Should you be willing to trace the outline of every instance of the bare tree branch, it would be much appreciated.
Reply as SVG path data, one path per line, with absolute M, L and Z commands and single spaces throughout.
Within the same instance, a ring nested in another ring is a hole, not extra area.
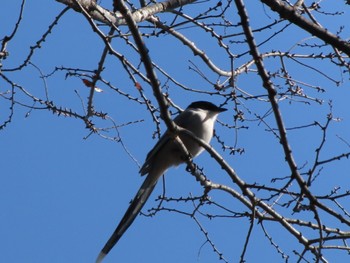
M 319 38 L 325 42 L 333 46 L 339 50 L 350 56 L 350 43 L 347 42 L 341 39 L 337 36 L 328 31 L 327 29 L 323 28 L 318 24 L 312 21 L 308 20 L 299 14 L 297 8 L 287 5 L 287 3 L 283 1 L 277 0 L 260 0 L 264 3 L 270 7 L 274 11 L 278 13 L 281 17 L 290 21 L 296 25 L 307 31 L 311 34 Z
M 96 2 L 96 0 L 55 0 L 73 8 L 76 12 L 81 12 L 80 5 L 86 10 L 93 19 L 106 24 L 110 25 L 111 23 L 116 26 L 123 25 L 127 25 L 127 21 L 123 17 L 121 13 L 115 13 L 100 6 Z M 137 23 L 144 21 L 149 18 L 155 14 L 169 11 L 176 8 L 197 1 L 195 0 L 170 0 L 159 3 L 156 3 L 139 9 L 132 13 L 133 20 Z

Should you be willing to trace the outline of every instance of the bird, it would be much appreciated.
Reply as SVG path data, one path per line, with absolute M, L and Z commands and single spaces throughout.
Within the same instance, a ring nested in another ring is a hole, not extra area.
M 174 136 L 167 130 L 160 138 L 153 148 L 149 152 L 144 163 L 139 172 L 142 176 L 147 175 L 145 179 L 114 232 L 104 246 L 96 259 L 96 263 L 100 263 L 115 245 L 133 222 L 151 194 L 158 180 L 170 167 L 179 165 L 185 162 L 184 154 L 178 143 L 174 140 Z M 212 103 L 207 101 L 194 101 L 173 120 L 175 124 L 193 133 L 194 135 L 208 143 L 210 142 L 213 136 L 214 127 L 218 114 L 227 110 Z M 184 145 L 189 153 L 193 158 L 199 155 L 205 149 L 187 135 L 180 132 L 179 136 Z

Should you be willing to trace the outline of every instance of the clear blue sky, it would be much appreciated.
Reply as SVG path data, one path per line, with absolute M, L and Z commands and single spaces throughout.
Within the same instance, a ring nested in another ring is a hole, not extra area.
M 44 110 L 35 110 L 26 118 L 29 109 L 17 106 L 13 120 L 5 129 L 0 131 L 0 262 L 53 263 L 92 263 L 121 218 L 143 179 L 138 174 L 138 164 L 126 154 L 121 144 L 93 136 L 83 140 L 89 133 L 82 122 L 72 118 L 58 117 Z M 142 262 L 199 262 L 203 263 L 216 262 L 218 258 L 209 245 L 193 220 L 181 214 L 162 211 L 155 217 L 139 217 L 118 244 L 107 257 L 105 262 L 121 262 L 125 263 Z M 91 31 L 90 27 L 83 17 L 70 10 L 31 60 L 48 75 L 56 66 L 95 69 L 102 51 L 102 43 Z M 268 183 L 272 177 L 289 175 L 276 139 L 263 131 L 265 127 L 256 123 L 248 130 L 241 132 L 238 139 L 239 147 L 245 147 L 246 153 L 240 156 L 224 155 L 242 178 L 248 182 Z M 143 108 L 115 95 L 110 89 L 104 92 L 95 94 L 96 107 L 112 115 L 119 126 L 130 121 L 146 120 L 119 129 L 121 139 L 140 165 L 155 141 L 151 139 L 155 127 Z M 27 1 L 24 15 L 24 20 L 15 39 L 8 45 L 9 57 L 2 63 L 6 69 L 22 62 L 29 52 L 29 46 L 33 46 L 64 6 L 54 1 Z M 343 142 L 335 137 L 336 134 L 349 142 L 350 116 L 347 102 L 350 95 L 348 75 L 344 75 L 344 84 L 336 89 L 328 80 L 310 70 L 308 78 L 330 90 L 334 103 L 334 116 L 342 118 L 342 122 L 332 124 L 323 159 L 350 150 Z M 238 262 L 249 224 L 246 220 L 219 219 L 202 221 L 218 248 L 229 262 Z M 84 100 L 88 95 L 88 90 L 79 79 L 69 78 L 65 80 L 63 72 L 48 79 L 49 95 L 60 105 L 68 105 L 81 112 L 80 101 L 74 90 L 78 91 Z M 170 59 L 173 66 L 168 70 L 180 78 L 188 65 L 189 52 L 169 54 L 173 46 L 166 38 L 161 37 L 154 40 L 146 40 L 151 54 L 166 68 Z M 182 166 L 168 172 L 166 178 L 166 195 L 176 197 L 202 194 L 202 189 Z M 291 132 L 289 136 L 298 163 L 301 167 L 313 153 L 321 135 L 318 128 L 311 128 L 305 133 Z M 289 126 L 307 124 L 317 119 L 325 121 L 328 107 L 323 106 L 314 111 L 302 104 L 298 107 L 286 104 L 281 105 Z M 256 224 L 247 254 L 247 262 L 258 262 L 263 258 L 268 258 L 270 262 L 283 262 L 263 235 L 260 228 Z M 320 192 L 329 186 L 329 176 L 334 177 L 335 185 L 349 187 L 350 180 L 347 176 L 350 170 L 349 161 L 344 160 L 326 168 L 319 182 Z M 39 97 L 44 97 L 43 83 L 34 67 L 29 66 L 21 72 L 8 75 Z M 17 19 L 19 1 L 3 1 L 0 19 L 0 38 L 9 33 Z M 196 162 L 205 167 L 207 174 L 216 182 L 231 183 L 205 152 Z M 121 88 L 134 96 L 139 94 L 128 81 L 118 77 L 122 70 L 111 58 L 108 65 L 115 65 L 115 70 L 106 71 L 105 77 Z M 184 97 L 182 93 L 171 90 L 172 99 L 184 109 L 191 100 L 205 99 L 220 102 L 214 97 Z M 212 197 L 236 211 L 244 211 L 237 202 L 224 194 L 213 192 Z M 259 80 L 241 76 L 239 85 L 247 90 L 261 89 Z M 160 182 L 145 208 L 155 207 L 158 203 L 153 200 L 163 192 Z M 228 144 L 234 144 L 235 134 L 218 127 Z M 192 204 L 169 203 L 167 207 L 178 208 L 189 212 L 193 210 Z M 8 116 L 8 106 L 0 99 L 1 122 Z M 294 248 L 281 234 L 280 245 L 289 253 Z M 219 117 L 224 121 L 232 124 L 232 104 L 230 110 Z M 184 82 L 193 87 L 204 84 L 192 77 Z M 278 239 L 280 228 L 271 226 L 268 231 Z M 344 254 L 337 254 L 338 262 L 345 262 L 349 258 Z M 216 208 L 208 207 L 203 210 L 214 215 Z M 209 45 L 202 44 L 209 54 L 214 54 Z M 9 88 L 0 81 L 0 93 Z M 30 104 L 29 100 L 19 93 L 17 97 Z M 268 107 L 264 105 L 259 111 L 262 115 Z M 106 127 L 112 123 L 96 121 Z M 340 73 L 335 71 L 329 74 L 338 77 Z M 213 145 L 220 150 L 220 145 L 214 141 Z M 155 102 L 150 90 L 147 95 Z M 116 136 L 115 132 L 111 131 L 111 136 Z

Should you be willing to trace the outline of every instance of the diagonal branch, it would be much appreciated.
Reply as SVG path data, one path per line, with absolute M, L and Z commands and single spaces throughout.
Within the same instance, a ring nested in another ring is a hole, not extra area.
M 313 196 L 307 187 L 306 183 L 301 176 L 297 168 L 287 136 L 286 130 L 276 97 L 276 91 L 274 86 L 270 79 L 270 77 L 264 66 L 263 60 L 257 47 L 252 31 L 250 27 L 248 15 L 244 4 L 242 0 L 235 0 L 236 5 L 238 10 L 238 13 L 241 18 L 241 24 L 247 40 L 251 54 L 254 59 L 259 74 L 262 80 L 264 88 L 267 90 L 268 95 L 278 128 L 280 137 L 280 142 L 283 148 L 286 160 L 290 168 L 293 180 L 294 179 L 297 181 L 302 191 L 308 198 L 312 204 L 316 204 L 317 202 L 316 198 Z M 307 242 L 302 242 L 306 249 L 312 251 L 317 258 L 318 259 L 323 259 L 321 252 L 316 249 Z M 318 215 L 315 207 L 313 210 L 316 219 L 318 219 Z
M 307 19 L 299 14 L 296 9 L 288 5 L 284 2 L 279 0 L 260 0 L 265 4 L 271 8 L 271 9 L 279 14 L 281 18 L 288 20 L 303 29 L 341 51 L 350 56 L 350 43 L 347 42 L 341 39 L 337 36 L 326 29 L 317 24 L 312 21 Z
M 261 54 L 257 48 L 253 34 L 249 25 L 249 20 L 243 2 L 240 0 L 235 0 L 237 8 L 239 9 L 239 15 L 241 16 L 242 24 L 243 29 L 246 35 L 247 41 L 249 45 L 250 51 L 254 60 L 260 76 L 262 80 L 264 88 L 267 90 L 272 109 L 273 111 L 280 135 L 281 144 L 283 148 L 286 160 L 290 168 L 292 174 L 292 178 L 296 179 L 302 192 L 309 200 L 311 204 L 317 206 L 324 211 L 338 219 L 341 222 L 345 224 L 350 225 L 350 221 L 341 216 L 341 215 L 324 204 L 318 201 L 316 197 L 311 193 L 307 186 L 307 182 L 303 179 L 298 170 L 297 165 L 293 156 L 291 147 L 290 147 L 288 138 L 286 130 L 278 103 L 276 99 L 276 91 L 274 86 L 270 79 L 269 75 L 265 68 Z
M 134 21 L 131 11 L 128 9 L 123 0 L 116 1 L 117 8 L 125 19 L 126 22 L 132 34 L 141 57 L 154 94 L 158 102 L 160 109 L 161 116 L 169 129 L 170 130 L 174 131 L 176 126 L 175 125 L 171 118 L 167 108 L 168 104 L 161 91 L 160 84 L 155 72 L 153 66 L 148 50 L 144 43 L 138 28 L 136 21 Z

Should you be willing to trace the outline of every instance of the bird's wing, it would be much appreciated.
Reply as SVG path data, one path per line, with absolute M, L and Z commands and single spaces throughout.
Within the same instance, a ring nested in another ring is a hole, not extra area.
M 145 174 L 149 173 L 152 164 L 157 153 L 171 140 L 170 136 L 168 136 L 168 131 L 166 131 L 161 137 L 155 145 L 149 152 L 144 163 L 139 172 L 140 172 L 141 175 L 145 175 Z
M 150 170 L 152 164 L 156 155 L 169 141 L 173 140 L 170 135 L 169 137 L 169 131 L 166 131 L 155 145 L 149 152 L 147 155 L 145 162 L 141 168 L 140 170 L 140 174 L 143 175 L 147 174 Z M 174 119 L 174 122 L 179 126 L 183 128 L 188 129 L 189 124 L 191 124 L 187 121 L 190 120 L 194 117 L 194 114 L 190 111 L 184 111 Z
M 100 263 L 103 259 L 120 239 L 124 233 L 132 223 L 137 216 L 151 194 L 155 186 L 158 179 L 161 175 L 150 173 L 146 178 L 135 196 L 116 229 L 107 242 L 103 248 L 98 256 L 96 263 Z

